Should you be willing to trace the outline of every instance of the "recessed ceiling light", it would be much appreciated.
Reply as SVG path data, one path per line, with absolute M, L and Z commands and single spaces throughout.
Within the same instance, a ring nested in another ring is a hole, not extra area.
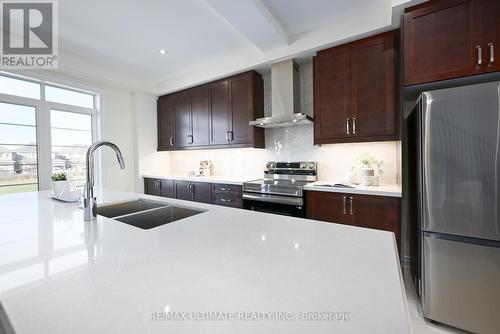
M 164 55 L 168 52 L 164 49 L 161 49 L 159 50 L 160 54 Z

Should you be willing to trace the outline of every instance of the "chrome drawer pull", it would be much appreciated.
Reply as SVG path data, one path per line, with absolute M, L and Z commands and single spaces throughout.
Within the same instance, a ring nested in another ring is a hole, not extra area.
M 230 202 L 233 200 L 229 199 L 221 198 L 220 201 L 223 202 Z
M 347 213 L 346 209 L 346 205 L 347 197 L 345 196 L 343 196 L 343 214 L 346 214 Z
M 354 136 L 356 133 L 356 117 L 353 117 L 353 122 L 352 129 L 353 129 L 352 131 Z
M 347 116 L 346 123 L 346 134 L 350 134 L 349 125 L 350 118 L 348 117 Z
M 351 196 L 349 197 L 350 205 L 349 203 L 350 209 L 349 214 L 352 215 L 353 215 L 353 197 Z

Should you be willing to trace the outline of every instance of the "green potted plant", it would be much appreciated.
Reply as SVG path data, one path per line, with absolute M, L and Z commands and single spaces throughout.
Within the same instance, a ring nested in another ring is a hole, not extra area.
M 52 182 L 52 187 L 53 193 L 56 197 L 60 197 L 67 188 L 68 186 L 68 182 L 66 174 L 63 172 L 58 172 L 60 173 L 55 173 L 51 176 Z
M 368 186 L 371 185 L 378 186 L 379 182 L 379 178 L 383 173 L 382 167 L 384 163 L 383 160 L 378 160 L 375 156 L 365 153 L 358 157 L 357 160 L 361 166 L 360 170 L 361 180 L 362 185 Z M 375 168 L 377 171 L 377 175 L 375 175 Z

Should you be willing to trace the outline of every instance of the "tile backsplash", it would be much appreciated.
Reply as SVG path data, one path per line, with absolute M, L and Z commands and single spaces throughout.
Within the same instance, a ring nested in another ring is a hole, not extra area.
M 298 161 L 309 160 L 318 162 L 318 176 L 319 180 L 340 181 L 344 176 L 345 172 L 350 170 L 355 164 L 355 159 L 364 153 L 369 153 L 384 161 L 383 169 L 384 173 L 382 183 L 398 183 L 400 169 L 399 164 L 400 145 L 396 142 L 380 142 L 364 143 L 334 144 L 318 146 L 313 146 L 313 129 L 312 125 L 272 129 L 266 129 L 266 149 L 253 149 L 249 148 L 241 149 L 200 150 L 192 151 L 177 151 L 171 152 L 171 172 L 175 174 L 185 174 L 191 170 L 196 170 L 200 160 L 213 160 L 212 174 L 233 177 L 262 177 L 266 161 Z

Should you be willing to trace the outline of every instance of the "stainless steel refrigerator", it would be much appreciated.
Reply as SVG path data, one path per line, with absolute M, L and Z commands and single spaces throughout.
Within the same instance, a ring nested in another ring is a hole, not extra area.
M 424 316 L 432 320 L 476 333 L 500 333 L 500 90 L 500 82 L 482 84 L 430 91 L 422 93 L 411 115 L 409 136 L 414 136 L 415 160 L 415 194 L 417 226 L 415 231 L 419 257 L 416 281 Z

